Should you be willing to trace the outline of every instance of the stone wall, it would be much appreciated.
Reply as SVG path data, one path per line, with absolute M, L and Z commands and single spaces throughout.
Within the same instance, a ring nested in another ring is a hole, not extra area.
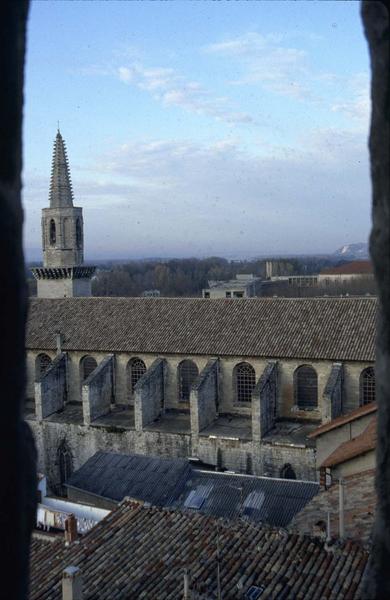
M 335 363 L 332 368 L 329 378 L 324 391 L 322 406 L 322 418 L 323 422 L 329 421 L 341 415 L 343 407 L 343 367 L 341 363 Z
M 77 243 L 76 234 L 76 222 L 78 219 L 83 229 L 82 207 L 57 207 L 55 208 L 44 208 L 42 211 L 42 234 L 44 267 L 52 268 L 65 267 L 70 267 L 83 264 L 83 237 L 82 235 L 81 245 Z M 56 243 L 52 246 L 50 240 L 50 220 L 54 220 L 56 227 Z
M 204 462 L 215 466 L 220 470 L 225 469 L 242 473 L 252 473 L 253 468 L 252 453 L 252 442 L 249 440 L 243 440 L 232 438 L 227 438 L 212 436 L 200 436 L 198 440 L 197 457 Z
M 41 298 L 52 298 L 75 297 L 86 297 L 91 296 L 91 279 L 84 279 L 61 278 L 57 279 L 37 279 L 37 295 Z
M 114 355 L 111 354 L 105 358 L 91 374 L 84 383 L 82 387 L 82 399 L 84 423 L 89 424 L 97 418 L 110 412 L 110 408 L 114 395 Z
M 210 359 L 199 375 L 197 379 L 193 384 L 190 396 L 191 432 L 195 436 L 201 431 L 212 423 L 217 418 L 218 406 L 218 359 Z
M 375 450 L 371 450 L 365 454 L 353 458 L 332 468 L 331 471 L 332 477 L 332 481 L 337 481 L 338 479 L 361 473 L 365 471 L 375 469 L 376 465 L 376 455 Z
M 134 405 L 135 427 L 137 431 L 142 431 L 145 426 L 159 418 L 164 409 L 164 391 L 165 387 L 164 380 L 165 361 L 162 359 L 156 359 L 143 376 L 140 378 L 135 387 L 135 401 Z
M 65 353 L 61 353 L 52 362 L 39 381 L 35 382 L 35 407 L 37 419 L 41 420 L 59 410 L 63 409 L 67 394 L 67 379 L 66 364 L 67 358 Z
M 123 453 L 135 453 L 136 451 L 134 431 L 109 431 L 108 428 L 94 427 L 69 423 L 45 421 L 40 423 L 36 421 L 28 421 L 33 431 L 38 453 L 38 471 L 46 475 L 49 488 L 54 491 L 60 488 L 60 476 L 57 451 L 64 442 L 71 452 L 73 470 L 80 468 L 85 462 L 99 450 Z
M 276 417 L 277 401 L 277 395 L 278 391 L 277 386 L 277 363 L 273 361 L 268 363 L 263 373 L 253 391 L 252 396 L 252 433 L 253 441 L 260 441 L 262 437 L 268 433 L 274 426 Z
M 280 359 L 278 363 L 277 413 L 281 418 L 322 419 L 323 405 L 323 397 L 334 363 L 330 361 L 300 361 L 289 359 Z M 138 354 L 118 352 L 115 356 L 115 384 L 114 401 L 118 404 L 135 404 L 127 379 L 127 366 L 129 361 L 136 357 L 143 360 L 148 369 L 157 358 L 164 358 L 166 363 L 165 372 L 165 395 L 164 402 L 166 408 L 189 408 L 189 403 L 178 402 L 178 386 L 177 371 L 179 363 L 186 358 L 193 360 L 201 374 L 208 361 L 216 358 L 208 356 L 191 356 L 165 355 L 161 357 L 150 354 Z M 235 396 L 233 370 L 238 363 L 245 361 L 251 364 L 255 370 L 256 380 L 258 382 L 269 361 L 256 357 L 219 357 L 219 383 L 218 412 L 251 415 L 251 404 L 236 403 Z M 294 394 L 293 377 L 295 369 L 302 364 L 312 364 L 318 375 L 318 392 L 319 406 L 317 411 L 298 411 L 294 403 Z M 343 394 L 343 412 L 349 412 L 359 406 L 359 380 L 361 371 L 374 363 L 350 362 L 343 364 L 344 373 Z M 98 364 L 105 358 L 106 353 L 89 351 L 68 351 L 68 401 L 81 402 L 80 360 L 87 355 L 94 357 Z M 30 398 L 33 394 L 35 357 L 43 351 L 53 358 L 55 353 L 42 349 L 28 350 L 28 383 L 27 394 Z
M 295 447 L 287 445 L 275 444 L 263 444 L 258 448 L 254 457 L 254 471 L 256 475 L 260 475 L 272 477 L 281 477 L 281 471 L 285 465 L 290 465 L 294 472 L 297 480 L 315 481 L 317 476 L 316 471 L 315 448 Z

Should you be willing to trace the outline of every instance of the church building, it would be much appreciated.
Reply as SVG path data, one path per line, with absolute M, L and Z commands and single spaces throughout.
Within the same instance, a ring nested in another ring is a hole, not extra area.
M 73 196 L 64 141 L 58 131 L 55 143 L 49 207 L 42 210 L 44 267 L 33 269 L 38 283 L 38 297 L 30 299 L 26 344 L 28 371 L 26 418 L 32 429 L 39 453 L 39 470 L 46 474 L 52 490 L 61 494 L 65 480 L 99 450 L 169 457 L 187 457 L 219 469 L 276 477 L 316 480 L 316 441 L 310 434 L 320 425 L 375 400 L 375 379 L 374 366 L 377 302 L 375 298 L 249 298 L 245 299 L 161 298 L 123 298 L 91 297 L 90 285 L 93 268 L 83 266 L 83 232 L 82 209 L 73 206 Z
M 50 206 L 42 210 L 42 232 L 43 268 L 34 268 L 32 272 L 37 282 L 38 297 L 50 298 L 84 296 L 91 296 L 91 278 L 95 271 L 95 267 L 83 266 L 84 256 L 83 248 L 84 244 L 82 208 L 73 206 L 73 193 L 65 143 L 58 129 L 54 144 L 50 189 L 49 196 Z

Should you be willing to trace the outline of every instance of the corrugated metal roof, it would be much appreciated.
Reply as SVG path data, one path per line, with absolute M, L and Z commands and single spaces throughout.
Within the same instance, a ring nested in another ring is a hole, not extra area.
M 190 469 L 187 459 L 168 459 L 138 455 L 126 455 L 107 452 L 97 452 L 79 469 L 71 475 L 66 484 L 72 487 L 100 496 L 120 502 L 126 496 L 148 502 L 156 506 L 164 506 L 169 504 L 183 484 Z
M 188 499 L 194 497 L 201 497 L 203 501 L 197 510 L 203 514 L 231 519 L 242 517 L 258 523 L 264 522 L 271 525 L 285 527 L 292 519 L 319 491 L 319 485 L 314 482 L 310 482 L 220 473 L 193 470 L 192 474 L 188 476 L 183 490 L 173 503 L 175 507 L 192 510 L 196 509 L 188 505 Z
M 199 471 L 191 467 L 186 459 L 169 459 L 154 457 L 98 452 L 70 477 L 66 484 L 90 493 L 120 502 L 126 496 L 158 506 L 169 506 L 199 511 L 204 514 L 231 519 L 243 517 L 255 522 L 262 522 L 277 526 L 284 526 L 318 493 L 319 485 L 314 482 L 309 482 L 203 471 Z
M 286 358 L 374 361 L 375 352 L 375 334 L 377 303 L 375 298 L 257 298 L 234 300 L 224 300 L 161 298 L 104 298 L 30 299 L 26 344 L 29 349 L 56 349 L 56 332 L 60 331 L 64 337 L 63 350 L 70 350 L 167 354 L 196 354 L 218 356 L 257 356 Z

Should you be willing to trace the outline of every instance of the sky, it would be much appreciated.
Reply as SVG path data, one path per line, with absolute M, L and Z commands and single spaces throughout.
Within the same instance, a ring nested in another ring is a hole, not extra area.
M 209 256 L 243 257 L 332 252 L 344 244 L 367 241 L 370 227 L 370 187 L 367 142 L 369 119 L 369 58 L 359 13 L 360 2 L 197 1 L 109 2 L 34 1 L 31 6 L 28 28 L 25 94 L 23 196 L 25 212 L 25 244 L 27 259 L 36 260 L 41 256 L 40 210 L 47 205 L 53 144 L 58 122 L 68 150 L 76 206 L 83 206 L 86 259 Z

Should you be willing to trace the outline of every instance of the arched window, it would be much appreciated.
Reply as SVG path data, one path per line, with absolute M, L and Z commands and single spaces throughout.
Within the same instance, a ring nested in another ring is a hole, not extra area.
M 82 247 L 82 229 L 81 222 L 80 218 L 77 218 L 76 223 L 76 245 L 78 249 L 81 249 Z
M 304 365 L 297 368 L 294 373 L 294 391 L 295 403 L 299 408 L 304 410 L 317 408 L 318 404 L 318 379 L 316 371 L 309 365 Z
M 96 369 L 97 365 L 97 361 L 91 356 L 86 356 L 81 359 L 80 364 L 80 378 L 82 383 L 87 379 L 92 372 Z
M 362 406 L 375 401 L 376 396 L 375 381 L 375 372 L 373 367 L 368 367 L 361 372 L 360 379 L 360 405 Z
M 291 479 L 295 480 L 296 476 L 295 472 L 290 463 L 286 463 L 282 468 L 280 471 L 280 478 L 287 479 Z
M 252 392 L 256 382 L 255 377 L 255 370 L 249 363 L 243 362 L 235 366 L 234 371 L 235 397 L 237 402 L 244 402 L 248 403 L 251 402 L 252 396 Z
M 54 246 L 56 243 L 56 225 L 54 219 L 51 219 L 50 222 L 49 232 L 50 240 L 50 245 Z
M 36 381 L 39 381 L 42 377 L 52 362 L 51 357 L 44 353 L 40 353 L 42 354 L 37 355 L 35 362 L 35 377 Z
M 139 379 L 143 376 L 146 371 L 146 366 L 144 362 L 140 359 L 136 357 L 131 359 L 128 363 L 127 368 L 128 388 L 130 391 L 131 395 L 134 394 L 134 389 Z
M 60 489 L 60 493 L 65 494 L 66 490 L 64 487 L 64 483 L 68 480 L 71 475 L 73 471 L 73 458 L 70 450 L 64 439 L 60 445 L 57 451 L 57 459 L 59 471 L 59 479 L 61 488 Z
M 184 360 L 179 364 L 178 369 L 179 395 L 179 401 L 184 402 L 188 402 L 190 398 L 191 387 L 198 375 L 198 369 L 196 365 L 193 361 L 189 360 Z

